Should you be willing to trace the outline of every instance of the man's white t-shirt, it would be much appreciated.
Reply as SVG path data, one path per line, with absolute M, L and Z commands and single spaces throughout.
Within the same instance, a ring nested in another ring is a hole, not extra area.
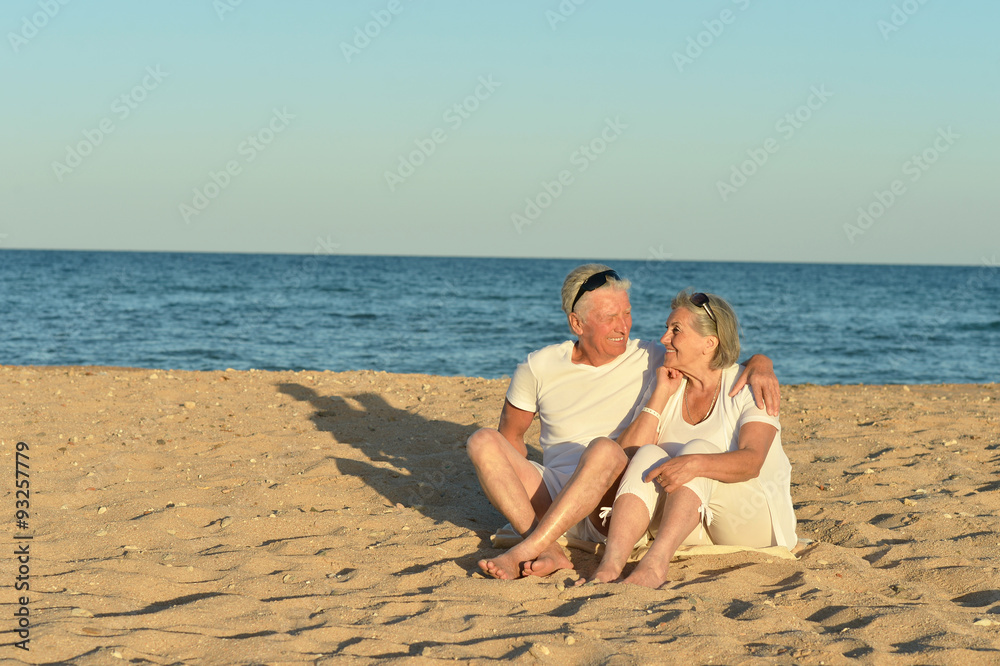
M 572 362 L 574 342 L 568 341 L 532 352 L 517 368 L 512 378 L 506 397 L 514 407 L 539 414 L 541 424 L 540 439 L 544 466 L 559 472 L 572 473 L 589 443 L 601 436 L 615 438 L 631 423 L 633 410 L 639 402 L 663 361 L 664 348 L 656 343 L 629 339 L 624 353 L 611 362 L 598 367 Z

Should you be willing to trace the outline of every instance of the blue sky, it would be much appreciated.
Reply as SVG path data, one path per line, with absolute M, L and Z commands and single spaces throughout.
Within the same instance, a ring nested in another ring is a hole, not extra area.
M 0 248 L 20 248 L 564 257 L 593 258 L 977 264 L 1000 253 L 1000 190 L 993 182 L 1000 171 L 1000 46 L 995 38 L 1000 4 L 991 1 L 849 0 L 785 3 L 750 0 L 677 3 L 562 0 L 508 2 L 183 0 L 162 1 L 6 0 L 0 9 L 0 75 L 5 102 L 0 107 Z

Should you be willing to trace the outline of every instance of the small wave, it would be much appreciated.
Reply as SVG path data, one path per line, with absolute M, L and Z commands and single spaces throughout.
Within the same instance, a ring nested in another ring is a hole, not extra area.
M 332 312 L 328 316 L 335 319 L 343 319 L 364 321 L 377 320 L 381 315 L 370 313 L 349 313 L 351 314 Z
M 1000 320 L 990 322 L 974 322 L 958 324 L 955 329 L 962 332 L 996 332 L 1000 331 Z
M 165 358 L 192 359 L 201 359 L 217 361 L 223 361 L 233 358 L 232 354 L 225 353 L 221 350 L 216 349 L 194 348 L 187 349 L 165 350 L 158 352 L 157 356 Z

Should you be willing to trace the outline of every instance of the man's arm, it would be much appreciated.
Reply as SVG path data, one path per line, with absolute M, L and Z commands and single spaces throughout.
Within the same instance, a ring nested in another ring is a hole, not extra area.
M 745 369 L 738 379 L 728 397 L 735 397 L 744 386 L 749 383 L 756 404 L 761 410 L 766 408 L 768 415 L 777 416 L 780 408 L 780 386 L 773 369 L 773 364 L 768 357 L 758 354 L 751 357 L 745 364 Z
M 501 413 L 498 431 L 522 456 L 527 457 L 527 448 L 523 437 L 531 424 L 535 414 L 514 406 L 506 399 Z

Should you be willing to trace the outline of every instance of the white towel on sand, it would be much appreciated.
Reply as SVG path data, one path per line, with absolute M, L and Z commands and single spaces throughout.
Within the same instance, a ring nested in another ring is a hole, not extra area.
M 760 548 L 726 545 L 682 545 L 674 555 L 673 560 L 682 560 L 701 555 L 717 555 L 745 551 L 750 551 L 785 559 L 798 559 L 796 554 L 813 542 L 807 539 L 799 539 L 797 546 L 792 551 L 782 546 Z M 507 549 L 519 543 L 523 538 L 508 523 L 491 536 L 491 542 L 494 548 Z M 563 536 L 557 541 L 560 545 L 600 556 L 604 553 L 604 544 Z M 648 550 L 648 543 L 644 538 L 633 550 L 628 562 L 639 561 Z

